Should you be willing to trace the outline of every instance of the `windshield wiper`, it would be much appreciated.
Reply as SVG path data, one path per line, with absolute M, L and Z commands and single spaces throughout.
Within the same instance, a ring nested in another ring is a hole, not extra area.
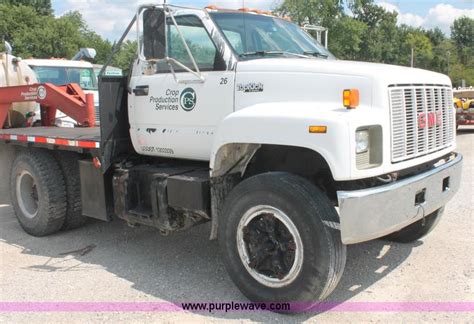
M 305 50 L 304 55 L 310 55 L 315 57 L 328 58 L 328 55 L 320 52 L 314 51 L 306 51 Z
M 307 58 L 307 55 L 303 55 L 295 53 L 288 52 L 282 51 L 255 51 L 253 52 L 249 52 L 243 53 L 239 55 L 240 57 L 255 56 L 277 55 L 286 55 L 298 57 L 303 58 Z

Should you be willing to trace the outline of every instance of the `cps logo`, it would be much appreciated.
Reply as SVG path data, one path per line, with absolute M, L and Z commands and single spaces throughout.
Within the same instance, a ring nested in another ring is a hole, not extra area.
M 45 87 L 41 86 L 39 86 L 37 90 L 37 95 L 40 100 L 44 100 L 45 99 L 47 95 L 47 91 L 46 91 Z
M 197 101 L 197 96 L 195 91 L 191 88 L 187 88 L 182 91 L 180 98 L 180 104 L 183 110 L 187 111 L 191 111 L 195 108 Z

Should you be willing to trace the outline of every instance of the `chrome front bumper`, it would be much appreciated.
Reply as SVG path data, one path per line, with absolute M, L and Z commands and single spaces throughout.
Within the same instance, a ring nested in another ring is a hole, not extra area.
M 460 187 L 463 156 L 458 153 L 455 157 L 442 165 L 423 173 L 389 184 L 367 189 L 352 191 L 338 191 L 339 210 L 342 240 L 343 244 L 354 244 L 378 238 L 397 231 L 419 220 L 442 207 L 453 197 Z

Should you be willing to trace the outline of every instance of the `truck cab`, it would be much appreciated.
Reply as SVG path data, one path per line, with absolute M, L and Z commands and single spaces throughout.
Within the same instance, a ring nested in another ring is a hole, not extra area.
M 448 77 L 437 73 L 417 69 L 379 64 L 337 60 L 333 55 L 296 25 L 284 19 L 256 12 L 211 9 L 203 10 L 178 9 L 173 12 L 175 19 L 166 18 L 166 34 L 160 35 L 158 40 L 147 37 L 145 27 L 138 60 L 134 64 L 130 84 L 129 106 L 130 134 L 137 152 L 147 155 L 210 161 L 214 173 L 215 158 L 223 146 L 234 143 L 288 145 L 308 148 L 319 153 L 327 163 L 336 181 L 354 180 L 387 174 L 449 153 L 455 149 L 454 115 L 444 108 L 452 97 L 451 83 Z M 147 40 L 161 46 L 155 53 L 168 59 L 159 61 L 147 58 Z M 346 89 L 357 93 L 357 106 L 345 105 L 343 97 Z M 326 126 L 326 132 L 318 135 L 308 132 L 308 126 Z M 436 120 L 420 130 L 415 126 L 430 118 Z M 411 111 L 405 112 L 403 104 L 410 104 Z M 158 130 L 158 135 L 149 132 L 149 128 Z M 391 125 L 399 125 L 404 128 L 397 129 Z
M 58 86 L 71 83 L 75 83 L 79 85 L 85 93 L 89 93 L 94 95 L 94 105 L 96 109 L 96 120 L 98 124 L 100 120 L 98 82 L 91 63 L 85 61 L 81 61 L 61 59 L 25 59 L 24 62 L 30 66 L 37 76 L 38 81 L 42 83 L 50 83 Z M 62 112 L 58 111 L 56 118 L 56 125 L 59 127 L 73 127 L 77 126 L 77 122 L 72 119 Z M 36 115 L 39 117 L 39 110 Z
M 286 172 L 299 175 L 319 185 L 338 210 L 342 243 L 352 244 L 384 236 L 424 222 L 429 215 L 433 225 L 437 222 L 445 204 L 459 185 L 460 156 L 452 153 L 455 148 L 455 119 L 452 107 L 452 85 L 447 75 L 406 67 L 339 60 L 307 33 L 288 20 L 254 10 L 227 10 L 214 7 L 202 10 L 165 7 L 143 8 L 139 22 L 140 44 L 129 85 L 128 109 L 133 146 L 139 154 L 178 159 L 209 161 L 211 180 L 233 173 L 240 173 L 243 177 L 270 172 Z M 432 172 L 433 163 L 442 163 L 445 169 L 432 178 L 418 179 L 419 172 Z M 272 286 L 272 280 L 264 279 L 247 266 L 248 271 L 257 281 Z M 245 251 L 239 254 L 242 260 L 247 260 Z M 450 163 L 457 166 L 448 171 Z
M 101 132 L 96 128 L 61 131 L 46 127 L 26 131 L 13 129 L 0 131 L 0 140 L 40 148 L 22 151 L 14 161 L 10 183 L 15 212 L 23 228 L 32 235 L 42 236 L 82 224 L 86 216 L 108 221 L 118 217 L 133 226 L 142 225 L 153 226 L 166 235 L 211 221 L 210 239 L 217 239 L 224 262 L 232 280 L 250 300 L 262 302 L 293 302 L 296 310 L 304 310 L 329 296 L 338 284 L 345 267 L 346 246 L 379 238 L 404 243 L 416 241 L 434 229 L 443 215 L 444 208 L 460 187 L 462 156 L 455 152 L 455 114 L 451 81 L 447 76 L 424 70 L 389 65 L 339 60 L 301 28 L 286 19 L 258 10 L 230 10 L 214 7 L 195 9 L 164 5 L 141 5 L 121 41 L 136 23 L 138 31 L 138 52 L 129 75 L 122 77 L 99 77 Z M 44 86 L 32 84 L 28 89 L 29 98 L 61 106 L 49 97 Z M 16 87 L 11 90 L 11 98 L 22 98 Z M 47 149 L 75 152 L 50 153 Z M 78 109 L 92 112 L 79 102 Z M 0 108 L 7 105 L 0 95 Z

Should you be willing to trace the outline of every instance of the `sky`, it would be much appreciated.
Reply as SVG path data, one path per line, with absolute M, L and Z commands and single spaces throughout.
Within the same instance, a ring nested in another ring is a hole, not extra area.
M 91 30 L 112 41 L 119 38 L 132 18 L 138 5 L 142 3 L 161 3 L 161 0 L 58 0 L 51 0 L 56 16 L 60 16 L 69 11 L 76 10 L 82 14 Z M 474 19 L 474 0 L 443 0 L 439 1 L 431 0 L 375 0 L 378 4 L 388 10 L 398 12 L 398 22 L 417 27 L 430 28 L 438 27 L 449 36 L 450 26 L 455 19 L 464 15 Z M 168 3 L 179 5 L 201 8 L 211 4 L 227 8 L 237 8 L 246 7 L 270 10 L 276 7 L 283 0 L 168 0 Z

